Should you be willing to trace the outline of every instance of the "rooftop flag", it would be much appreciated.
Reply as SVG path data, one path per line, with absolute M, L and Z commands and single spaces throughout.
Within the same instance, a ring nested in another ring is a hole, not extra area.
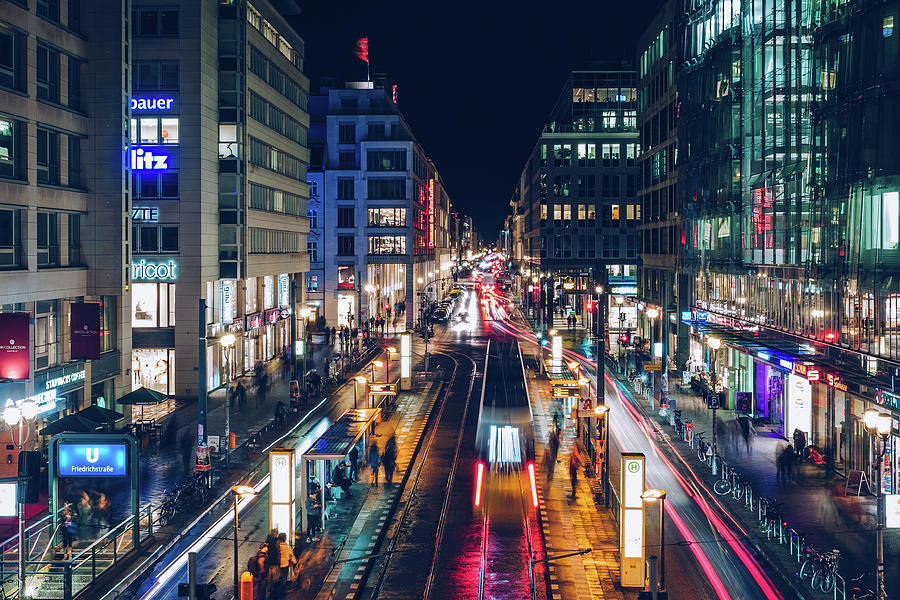
M 369 50 L 369 42 L 368 37 L 364 37 L 358 39 L 356 43 L 355 56 L 360 59 L 368 63 L 369 62 L 369 58 L 368 54 Z

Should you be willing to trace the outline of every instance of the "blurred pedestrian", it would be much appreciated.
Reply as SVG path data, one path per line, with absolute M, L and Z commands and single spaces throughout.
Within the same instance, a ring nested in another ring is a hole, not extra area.
M 381 455 L 377 443 L 373 442 L 368 451 L 367 458 L 367 463 L 371 472 L 370 477 L 370 482 L 376 486 L 378 485 L 379 470 L 381 462 Z
M 110 504 L 107 495 L 101 492 L 97 500 L 95 508 L 94 518 L 99 528 L 109 528 L 110 524 L 109 519 L 109 510 Z
M 349 471 L 349 476 L 352 481 L 357 481 L 358 479 L 359 448 L 355 443 L 349 453 L 349 460 L 350 466 Z
M 285 532 L 278 533 L 278 540 L 280 556 L 280 573 L 279 584 L 283 586 L 291 579 L 291 575 L 290 570 L 297 562 L 294 556 L 292 548 L 287 544 L 287 537 Z
M 253 577 L 254 600 L 264 600 L 266 596 L 267 554 L 267 544 L 261 543 L 255 555 L 248 560 L 247 570 Z
M 807 440 L 805 432 L 796 427 L 792 435 L 794 442 L 794 449 L 796 453 L 799 460 L 803 460 L 804 456 L 804 451 L 806 447 L 806 442 Z
M 397 444 L 395 436 L 393 434 L 387 442 L 384 453 L 382 457 L 382 463 L 384 467 L 386 482 L 388 483 L 392 483 L 393 475 L 396 465 L 397 451 Z
M 239 409 L 243 409 L 245 404 L 246 398 L 246 389 L 242 381 L 243 380 L 238 379 L 235 385 L 234 392 L 237 402 Z
M 790 483 L 793 478 L 793 466 L 796 458 L 793 447 L 789 445 L 779 447 L 776 459 L 777 471 L 777 483 Z
M 751 443 L 751 438 L 755 433 L 755 431 L 749 417 L 745 415 L 738 418 L 738 422 L 740 430 L 744 443 L 747 455 L 750 456 L 752 452 Z
M 317 535 L 321 521 L 321 505 L 318 496 L 315 492 L 311 492 L 306 500 L 307 520 L 307 533 L 306 542 L 316 542 L 321 540 Z
M 72 547 L 78 528 L 69 509 L 65 509 L 63 513 L 63 518 L 61 527 L 62 531 L 64 558 L 66 560 L 71 560 L 72 556 Z
M 578 470 L 582 464 L 581 458 L 579 453 L 577 447 L 573 447 L 572 451 L 569 458 L 569 464 L 568 466 L 572 489 L 572 500 L 576 497 L 578 474 Z
M 267 537 L 266 541 L 267 549 L 266 554 L 267 558 L 266 563 L 266 568 L 267 572 L 266 577 L 268 585 L 267 588 L 267 597 L 272 598 L 278 591 L 281 569 L 281 552 L 277 529 L 272 529 Z

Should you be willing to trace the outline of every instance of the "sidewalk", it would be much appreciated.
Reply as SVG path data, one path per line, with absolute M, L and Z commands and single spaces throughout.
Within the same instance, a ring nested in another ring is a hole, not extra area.
M 579 477 L 574 501 L 567 470 L 568 459 L 576 441 L 569 428 L 563 431 L 553 479 L 548 482 L 544 472 L 540 478 L 540 511 L 547 555 L 551 557 L 590 548 L 592 552 L 549 562 L 549 569 L 553 600 L 610 599 L 622 600 L 636 598 L 638 592 L 620 589 L 619 555 L 617 525 L 611 510 L 597 506 L 586 475 Z M 532 399 L 536 440 L 536 464 L 543 470 L 545 449 L 548 438 L 553 403 L 549 381 L 530 370 L 527 375 L 530 394 Z M 522 352 L 537 359 L 537 348 L 530 344 L 522 344 Z
M 825 468 L 805 462 L 795 467 L 793 481 L 778 483 L 776 460 L 778 453 L 790 442 L 763 425 L 759 424 L 747 447 L 735 426 L 735 411 L 717 410 L 717 450 L 722 459 L 737 470 L 752 486 L 758 496 L 776 499 L 788 525 L 807 537 L 807 543 L 816 550 L 825 551 L 835 548 L 841 551 L 841 573 L 847 581 L 865 573 L 864 588 L 874 587 L 874 566 L 876 515 L 876 501 L 872 495 L 850 496 L 845 494 L 845 478 L 837 474 L 827 478 Z M 674 446 L 691 465 L 696 460 L 694 450 L 677 438 L 668 417 L 659 417 L 657 402 L 629 384 L 614 359 L 607 363 L 607 371 L 634 402 L 669 436 Z M 712 411 L 708 410 L 704 400 L 689 391 L 683 391 L 670 376 L 669 396 L 673 397 L 683 420 L 693 421 L 695 432 L 704 432 L 704 439 L 710 444 L 712 440 Z M 900 532 L 887 530 L 884 535 L 886 586 L 889 593 L 900 589 Z M 724 503 L 735 516 L 748 521 L 748 526 L 752 531 L 757 523 L 744 509 L 728 497 L 722 497 Z M 716 480 L 707 467 L 697 469 L 710 488 Z M 565 336 L 564 341 L 565 348 L 577 350 L 580 343 Z M 787 547 L 783 545 L 779 551 L 784 554 Z

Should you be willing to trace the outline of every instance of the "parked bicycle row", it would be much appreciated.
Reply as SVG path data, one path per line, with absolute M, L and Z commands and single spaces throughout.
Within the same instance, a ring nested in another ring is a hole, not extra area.
M 766 498 L 758 495 L 749 481 L 745 479 L 719 455 L 713 452 L 712 444 L 705 439 L 706 431 L 695 431 L 694 423 L 689 419 L 682 419 L 682 411 L 674 410 L 675 435 L 694 450 L 698 459 L 709 467 L 718 477 L 712 489 L 719 496 L 729 496 L 735 501 L 743 503 L 744 508 L 756 515 L 758 530 L 770 542 L 789 546 L 789 555 L 801 566 L 795 575 L 813 589 L 843 599 L 847 598 L 844 581 L 838 573 L 840 551 L 820 552 L 810 547 L 804 535 L 791 527 L 785 519 L 780 503 L 774 498 Z M 855 595 L 852 597 L 863 599 L 866 595 Z

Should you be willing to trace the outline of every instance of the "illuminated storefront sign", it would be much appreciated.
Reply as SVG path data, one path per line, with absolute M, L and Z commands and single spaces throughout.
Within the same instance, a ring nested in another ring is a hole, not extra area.
M 610 290 L 610 294 L 627 295 L 637 295 L 637 286 L 612 286 Z
M 290 306 L 289 280 L 289 276 L 286 274 L 278 274 L 278 306 Z
M 158 98 L 146 97 L 137 97 L 131 99 L 131 111 L 151 111 L 174 110 L 175 99 L 167 97 Z
M 824 380 L 826 384 L 836 389 L 843 391 L 848 391 L 848 385 L 837 375 L 830 373 L 825 373 Z
M 45 385 L 45 389 L 49 390 L 79 381 L 83 381 L 86 377 L 86 370 L 81 370 L 76 372 L 57 377 L 47 380 Z
M 819 381 L 821 377 L 821 373 L 819 369 L 809 365 L 800 363 L 794 363 L 794 372 L 804 377 L 809 381 Z
M 431 178 L 428 183 L 428 202 L 427 206 L 428 224 L 428 248 L 435 248 L 435 180 Z
M 411 390 L 411 334 L 407 333 L 403 333 L 401 336 L 401 346 L 400 350 L 401 358 L 400 365 L 401 375 L 401 390 Z
M 132 220 L 136 222 L 153 223 L 159 223 L 159 207 L 147 207 L 143 206 L 139 207 L 135 206 L 132 210 Z
M 264 315 L 261 313 L 257 313 L 246 317 L 246 330 L 254 330 L 262 327 Z
M 235 294 L 236 282 L 232 280 L 221 280 L 221 319 L 223 323 L 230 323 L 234 321 L 235 312 L 236 292 Z
M 103 477 L 128 476 L 127 457 L 127 444 L 74 444 L 60 443 L 57 452 L 57 476 L 62 477 Z
M 30 328 L 30 313 L 0 313 L 0 329 L 3 333 L 0 339 L 0 379 L 7 380 L 27 380 L 30 376 L 30 341 L 31 337 Z
M 133 281 L 175 281 L 177 278 L 177 264 L 172 258 L 163 263 L 153 263 L 142 259 L 138 262 L 132 262 L 131 272 L 131 277 Z
M 161 153 L 159 149 L 152 150 L 141 148 L 137 148 L 130 151 L 130 161 L 132 170 L 168 170 L 172 165 L 169 164 L 169 155 Z

